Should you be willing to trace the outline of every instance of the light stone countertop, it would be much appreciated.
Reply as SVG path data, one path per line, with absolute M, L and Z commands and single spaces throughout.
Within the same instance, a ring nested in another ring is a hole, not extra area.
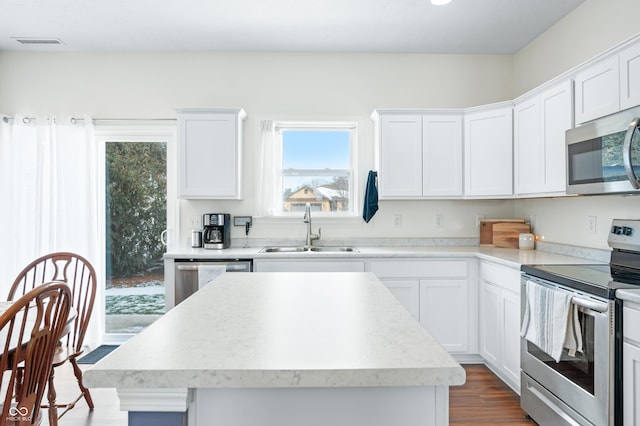
M 616 297 L 625 301 L 634 302 L 632 303 L 640 304 L 640 289 L 622 289 L 616 291 Z
M 462 385 L 466 379 L 464 370 L 401 305 L 372 273 L 235 273 L 223 275 L 189 298 L 85 372 L 83 381 L 89 387 L 146 388 L 329 387 Z
M 222 250 L 210 250 L 199 248 L 186 248 L 168 251 L 164 258 L 175 259 L 232 259 L 237 258 L 266 260 L 271 259 L 306 259 L 352 259 L 397 258 L 426 258 L 449 257 L 473 257 L 503 264 L 508 267 L 517 268 L 524 264 L 581 264 L 608 263 L 608 259 L 604 261 L 595 261 L 580 257 L 537 250 L 524 250 L 483 246 L 417 246 L 403 247 L 393 246 L 365 247 L 356 246 L 358 252 L 328 252 L 268 253 L 260 253 L 261 248 L 230 248 Z

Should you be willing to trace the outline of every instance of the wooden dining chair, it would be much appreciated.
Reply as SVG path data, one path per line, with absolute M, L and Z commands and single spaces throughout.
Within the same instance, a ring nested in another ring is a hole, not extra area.
M 92 265 L 83 257 L 77 254 L 69 252 L 58 252 L 45 255 L 35 260 L 28 265 L 19 273 L 10 290 L 7 300 L 11 300 L 48 281 L 58 281 L 66 283 L 70 288 L 72 295 L 72 307 L 77 311 L 77 316 L 70 331 L 63 339 L 63 343 L 55 355 L 49 381 L 48 406 L 49 412 L 57 415 L 57 408 L 63 409 L 60 417 L 73 408 L 78 401 L 84 397 L 90 409 L 95 408 L 89 389 L 84 386 L 82 380 L 82 371 L 76 361 L 85 351 L 84 340 L 93 309 L 96 291 L 96 273 Z M 70 361 L 81 392 L 72 402 L 65 404 L 56 404 L 56 392 L 54 384 L 55 368 Z
M 0 425 L 38 425 L 41 420 L 41 404 L 53 365 L 54 354 L 67 325 L 67 321 L 71 307 L 71 291 L 65 283 L 54 282 L 43 284 L 21 296 L 0 315 L 0 341 L 3 345 L 0 355 L 0 389 L 5 390 L 0 416 Z

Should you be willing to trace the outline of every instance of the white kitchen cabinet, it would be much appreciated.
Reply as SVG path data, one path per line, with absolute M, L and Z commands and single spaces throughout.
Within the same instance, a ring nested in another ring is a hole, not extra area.
M 514 107 L 514 145 L 515 155 L 514 174 L 515 194 L 520 197 L 547 195 L 562 195 L 566 193 L 566 157 L 565 132 L 572 127 L 572 86 L 571 81 L 566 81 L 538 94 L 528 97 L 525 101 L 517 103 Z
M 440 344 L 453 355 L 477 354 L 477 295 L 475 283 L 476 275 L 476 262 L 472 259 L 423 260 L 407 259 L 390 259 L 388 260 L 369 260 L 368 270 L 373 272 L 395 295 L 398 289 L 402 289 L 398 298 Z
M 419 320 L 420 316 L 420 284 L 419 280 L 382 280 L 385 285 L 389 290 L 416 320 Z
M 640 43 L 627 49 L 621 53 L 619 58 L 620 70 L 620 109 L 622 110 L 640 105 Z
M 380 199 L 399 198 L 418 198 L 422 196 L 422 116 L 418 114 L 399 115 L 393 114 L 384 114 L 379 117 L 378 130 L 378 190 Z
M 179 187 L 179 197 L 187 199 L 241 199 L 242 124 L 246 114 L 241 108 L 186 108 L 177 110 L 177 116 L 179 159 L 178 175 Z
M 464 122 L 465 178 L 464 193 L 465 197 L 474 198 L 505 198 L 513 195 L 513 115 L 511 102 L 507 102 L 476 109 L 472 109 L 465 113 Z
M 617 112 L 620 108 L 620 90 L 619 59 L 618 54 L 604 59 L 585 69 L 578 73 L 575 78 L 575 119 L 576 125 L 604 116 Z
M 640 424 L 640 305 L 625 301 L 623 309 L 623 368 L 622 372 L 623 382 L 623 422 L 624 426 L 634 426 Z
M 489 367 L 504 381 L 518 393 L 520 392 L 520 271 L 506 266 L 482 260 L 479 267 L 479 352 Z
M 454 198 L 462 196 L 463 188 L 463 161 L 462 146 L 463 142 L 462 131 L 462 114 L 458 113 L 448 114 L 425 114 L 422 118 L 422 136 L 423 158 L 422 162 L 423 170 L 422 196 L 427 197 L 433 197 Z
M 470 345 L 469 338 L 470 310 L 469 283 L 466 277 L 457 279 L 447 279 L 433 278 L 420 280 L 419 298 L 420 322 L 444 348 L 451 353 L 469 353 Z
M 344 260 L 340 259 L 320 260 L 272 259 L 254 259 L 253 268 L 255 272 L 365 272 L 365 265 L 364 261 L 358 260 Z
M 460 198 L 462 194 L 462 114 L 458 112 L 442 112 L 417 110 L 413 111 L 376 110 L 372 117 L 376 121 L 378 185 L 380 199 Z

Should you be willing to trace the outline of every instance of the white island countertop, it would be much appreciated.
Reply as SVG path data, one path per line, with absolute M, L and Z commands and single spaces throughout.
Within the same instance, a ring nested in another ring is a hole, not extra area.
M 401 305 L 372 273 L 234 273 L 223 275 L 189 298 L 85 372 L 83 381 L 90 387 L 143 388 L 241 388 L 354 387 L 460 385 L 465 381 L 465 371 Z

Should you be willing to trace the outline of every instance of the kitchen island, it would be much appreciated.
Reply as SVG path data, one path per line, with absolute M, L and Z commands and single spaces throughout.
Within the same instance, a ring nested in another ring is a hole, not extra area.
M 448 387 L 465 383 L 465 371 L 424 329 L 372 273 L 234 273 L 222 275 L 85 372 L 85 383 L 90 387 L 116 387 L 123 410 L 129 411 L 129 424 L 183 425 L 260 425 L 448 425 Z

